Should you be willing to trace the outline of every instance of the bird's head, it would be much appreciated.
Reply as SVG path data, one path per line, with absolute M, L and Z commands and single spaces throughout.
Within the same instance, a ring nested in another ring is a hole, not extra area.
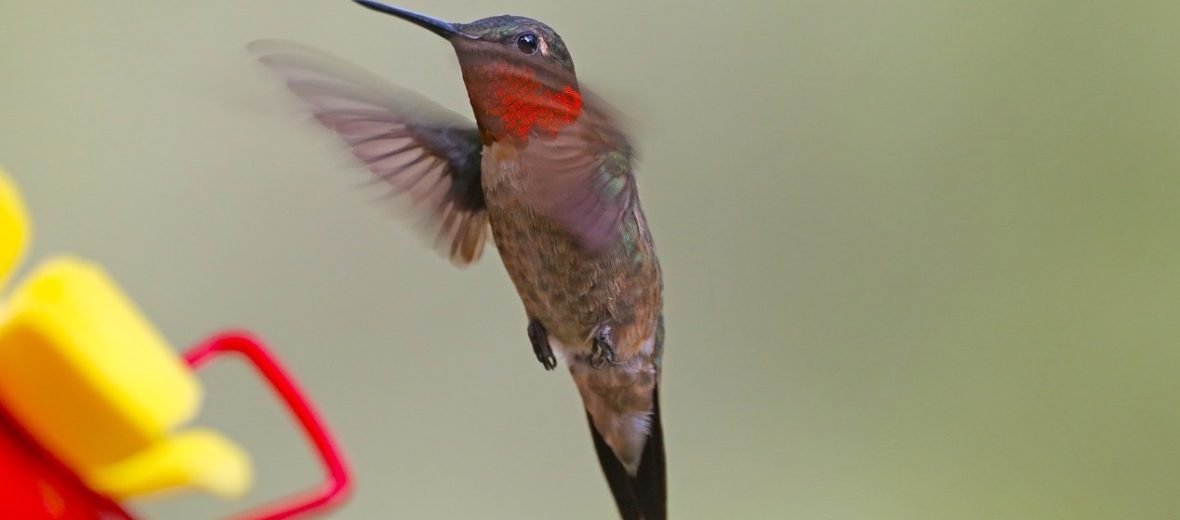
M 546 24 L 530 18 L 505 15 L 486 18 L 465 24 L 449 22 L 370 0 L 354 0 L 359 4 L 370 9 L 395 16 L 424 28 L 448 40 L 456 51 L 470 100 L 486 142 L 509 139 L 515 142 L 528 142 L 533 135 L 553 135 L 578 118 L 582 108 L 582 100 L 570 55 L 560 36 Z

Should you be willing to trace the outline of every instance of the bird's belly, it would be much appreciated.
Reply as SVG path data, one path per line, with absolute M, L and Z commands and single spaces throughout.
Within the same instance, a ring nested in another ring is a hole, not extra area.
M 638 353 L 652 337 L 662 305 L 660 273 L 650 242 L 642 241 L 637 252 L 620 243 L 598 251 L 587 251 L 568 233 L 547 217 L 538 213 L 529 205 L 521 187 L 522 174 L 511 149 L 493 146 L 485 149 L 483 185 L 489 220 L 497 248 L 530 318 L 538 319 L 547 329 L 554 344 L 567 358 L 589 353 L 592 336 L 608 326 L 611 339 L 623 360 Z M 637 211 L 634 218 L 643 219 Z
M 599 324 L 609 319 L 608 301 L 615 299 L 609 290 L 608 275 L 593 257 L 582 252 L 569 236 L 542 217 L 520 204 L 494 205 L 489 202 L 489 216 L 497 249 L 530 317 L 539 319 L 563 347 L 575 348 L 588 340 Z

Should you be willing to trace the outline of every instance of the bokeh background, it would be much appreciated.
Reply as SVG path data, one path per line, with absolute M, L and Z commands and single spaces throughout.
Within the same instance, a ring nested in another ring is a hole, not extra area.
M 663 394 L 669 456 L 671 512 L 678 518 L 823 519 L 1170 519 L 1180 517 L 1180 151 L 1180 2 L 741 1 L 712 3 L 506 0 L 491 2 L 405 0 L 404 6 L 460 22 L 508 12 L 551 22 L 569 43 L 582 78 L 632 115 L 643 155 L 639 185 L 665 268 L 669 336 Z M 458 110 L 469 110 L 448 45 L 420 29 L 342 1 L 221 0 L 1 3 L 0 12 L 0 160 L 23 186 L 38 226 L 34 257 L 67 250 L 101 261 L 180 349 L 222 326 L 249 326 L 276 345 L 348 447 L 359 481 L 353 500 L 332 518 L 611 518 L 614 514 L 570 380 L 539 368 L 527 343 L 523 311 L 493 250 L 471 269 L 455 269 L 428 250 L 355 164 L 242 49 L 254 38 L 291 38 L 346 57 Z M 253 451 L 260 476 L 251 504 L 311 483 L 319 472 L 293 427 L 247 369 L 235 365 L 212 368 L 202 422 L 222 428 Z M 200 519 L 240 508 L 197 495 L 135 504 L 153 518 Z

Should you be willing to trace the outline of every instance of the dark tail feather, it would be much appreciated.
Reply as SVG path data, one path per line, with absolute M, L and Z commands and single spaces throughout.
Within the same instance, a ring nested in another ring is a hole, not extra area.
M 595 427 L 587 413 L 598 458 L 623 520 L 666 520 L 666 481 L 664 445 L 657 386 L 654 392 L 653 399 L 654 406 L 651 418 L 651 431 L 644 448 L 636 476 L 631 477 Z

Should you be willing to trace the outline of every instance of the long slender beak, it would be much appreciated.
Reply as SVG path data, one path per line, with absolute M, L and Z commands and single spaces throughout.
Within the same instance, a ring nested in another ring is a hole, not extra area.
M 370 0 L 354 0 L 357 4 L 376 11 L 392 15 L 408 21 L 426 29 L 448 40 L 457 36 L 465 36 L 452 23 L 396 7 Z

